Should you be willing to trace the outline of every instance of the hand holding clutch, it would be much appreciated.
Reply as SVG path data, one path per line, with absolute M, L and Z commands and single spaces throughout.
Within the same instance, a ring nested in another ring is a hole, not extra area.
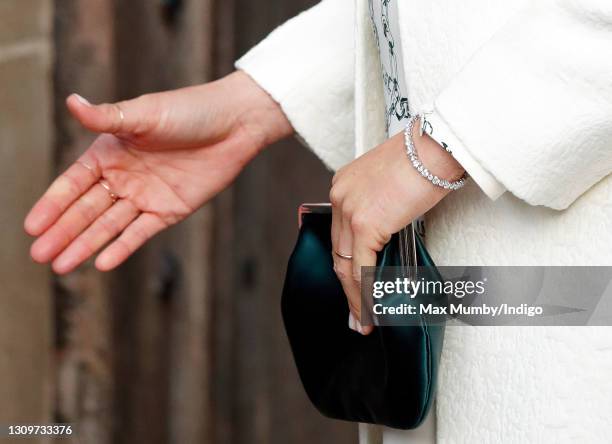
M 360 289 L 361 267 L 375 265 L 377 253 L 381 251 L 394 234 L 433 207 L 451 191 L 434 185 L 426 180 L 414 167 L 406 153 L 403 134 L 398 134 L 339 170 L 334 177 L 330 194 L 332 209 L 331 234 L 334 269 L 347 296 L 351 313 L 357 322 L 361 321 L 360 304 Z M 413 131 L 413 140 L 421 162 L 438 176 L 451 179 L 463 177 L 464 171 L 451 155 L 426 134 L 420 136 L 416 126 Z M 367 335 L 372 331 L 372 327 L 363 326 L 360 332 Z

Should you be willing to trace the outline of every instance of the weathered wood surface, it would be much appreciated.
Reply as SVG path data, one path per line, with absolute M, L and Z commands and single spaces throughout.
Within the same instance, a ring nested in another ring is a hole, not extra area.
M 280 297 L 286 264 L 297 235 L 297 206 L 303 202 L 327 202 L 331 175 L 314 155 L 293 139 L 272 146 L 248 166 L 235 185 L 217 201 L 218 239 L 218 254 L 216 263 L 222 267 L 215 274 L 219 281 L 215 291 L 216 317 L 222 324 L 215 327 L 217 336 L 216 347 L 221 353 L 216 353 L 215 380 L 219 385 L 215 391 L 217 412 L 217 443 L 357 443 L 357 429 L 355 425 L 323 418 L 309 402 L 298 378 L 280 316 Z M 234 41 L 236 56 L 240 55 L 288 18 L 316 2 L 312 0 L 277 0 L 262 2 L 258 0 L 234 0 L 228 8 L 234 15 Z
M 211 209 L 203 209 L 188 221 L 158 237 L 115 273 L 103 276 L 88 265 L 67 277 L 57 280 L 56 293 L 60 322 L 58 330 L 59 349 L 56 415 L 64 421 L 78 423 L 80 443 L 177 443 L 206 442 L 211 433 L 209 384 L 210 350 L 208 343 L 210 293 Z M 210 1 L 185 0 L 176 16 L 169 15 L 159 2 L 140 0 L 117 2 L 110 0 L 56 0 L 55 12 L 57 51 L 55 82 L 56 113 L 59 132 L 56 147 L 56 171 L 60 171 L 88 146 L 94 136 L 79 128 L 67 114 L 63 102 L 68 93 L 76 91 L 96 103 L 131 98 L 144 93 L 200 83 L 209 78 L 212 12 Z
M 56 311 L 56 373 L 53 415 L 58 421 L 77 424 L 76 433 L 70 441 L 103 444 L 112 442 L 114 394 L 113 361 L 115 353 L 112 332 L 112 304 L 109 298 L 108 277 L 97 272 L 90 263 L 66 277 L 54 277 L 54 291 Z M 64 101 L 69 94 L 77 92 L 87 97 L 94 103 L 114 97 L 114 34 L 112 26 L 114 12 L 111 1 L 56 0 L 54 12 L 55 24 L 54 30 L 56 57 L 54 68 L 54 92 L 56 135 L 52 168 L 54 175 L 66 169 L 91 142 L 94 136 L 80 127 L 67 111 Z
M 230 71 L 233 60 L 280 23 L 315 0 L 182 0 L 177 11 L 162 7 L 173 3 L 144 0 L 1 0 L 0 5 L 0 203 L 0 245 L 4 246 L 0 259 L 0 385 L 0 423 L 61 421 L 76 423 L 78 435 L 71 441 L 88 444 L 289 443 L 356 442 L 355 426 L 324 419 L 310 405 L 299 382 L 281 322 L 279 301 L 286 260 L 296 237 L 296 207 L 302 201 L 326 201 L 331 176 L 309 152 L 294 141 L 285 141 L 268 150 L 245 170 L 236 185 L 184 223 L 159 236 L 118 271 L 104 276 L 88 264 L 65 278 L 52 277 L 45 267 L 35 266 L 28 257 L 29 240 L 21 231 L 23 216 L 54 175 L 66 168 L 95 137 L 72 121 L 64 106 L 65 96 L 76 91 L 94 102 L 119 100 L 145 93 L 198 83 Z

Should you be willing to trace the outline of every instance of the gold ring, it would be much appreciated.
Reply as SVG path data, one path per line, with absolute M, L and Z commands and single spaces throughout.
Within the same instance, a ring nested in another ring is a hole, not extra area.
M 119 119 L 119 121 L 116 126 L 117 127 L 112 129 L 112 134 L 116 134 L 122 131 L 124 126 L 125 118 L 124 112 L 123 111 L 121 107 L 118 103 L 116 103 L 112 105 L 116 108 Z
M 343 254 L 336 251 L 334 251 L 334 254 L 343 259 L 347 260 L 351 260 L 353 259 L 353 255 Z
M 115 104 L 115 105 L 118 111 L 119 117 L 122 124 L 125 120 L 125 116 L 123 111 L 119 103 Z
M 77 160 L 76 162 L 88 170 L 96 177 L 98 177 L 98 175 L 95 169 L 87 163 L 86 162 L 81 160 Z
M 110 198 L 114 204 L 119 198 L 119 196 L 112 191 L 110 186 L 106 180 L 100 180 L 99 183 L 109 194 Z

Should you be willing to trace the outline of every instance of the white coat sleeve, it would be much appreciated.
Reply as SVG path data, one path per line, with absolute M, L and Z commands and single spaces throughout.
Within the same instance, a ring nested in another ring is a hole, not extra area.
M 533 0 L 528 7 L 510 20 L 477 52 L 436 99 L 431 119 L 437 129 L 452 135 L 453 149 L 478 164 L 512 193 L 532 205 L 542 205 L 555 209 L 565 209 L 590 188 L 612 172 L 612 0 Z M 499 187 L 489 186 L 491 198 L 499 192 Z
M 354 35 L 355 18 L 354 13 L 354 2 L 345 0 L 325 0 L 283 24 L 236 62 L 236 67 L 246 72 L 278 102 L 295 130 L 302 140 L 333 171 L 354 159 L 354 66 L 355 62 Z

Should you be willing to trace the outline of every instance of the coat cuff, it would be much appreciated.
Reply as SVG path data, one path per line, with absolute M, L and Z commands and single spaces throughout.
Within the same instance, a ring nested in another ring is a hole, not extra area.
M 236 62 L 235 66 L 248 74 L 279 104 L 301 140 L 332 170 L 336 170 L 354 159 L 354 59 L 355 55 L 354 34 L 355 18 L 349 2 L 342 0 L 326 0 L 283 24 Z
M 434 108 L 476 160 L 513 194 L 530 205 L 541 205 L 558 210 L 566 209 L 580 196 L 612 172 L 612 151 L 610 147 L 612 128 L 610 124 L 612 89 L 609 74 L 612 70 L 612 58 L 601 57 L 602 52 L 612 44 L 612 7 L 609 1 L 576 1 L 570 10 L 565 1 L 535 2 L 512 18 L 478 51 L 438 96 Z
M 505 193 L 506 189 L 501 183 L 478 162 L 466 147 L 464 143 L 458 138 L 438 112 L 434 110 L 432 114 L 427 115 L 427 121 L 431 126 L 431 131 L 430 135 L 435 141 L 444 146 L 446 144 L 452 151 L 452 155 L 479 187 L 490 199 L 495 200 Z

